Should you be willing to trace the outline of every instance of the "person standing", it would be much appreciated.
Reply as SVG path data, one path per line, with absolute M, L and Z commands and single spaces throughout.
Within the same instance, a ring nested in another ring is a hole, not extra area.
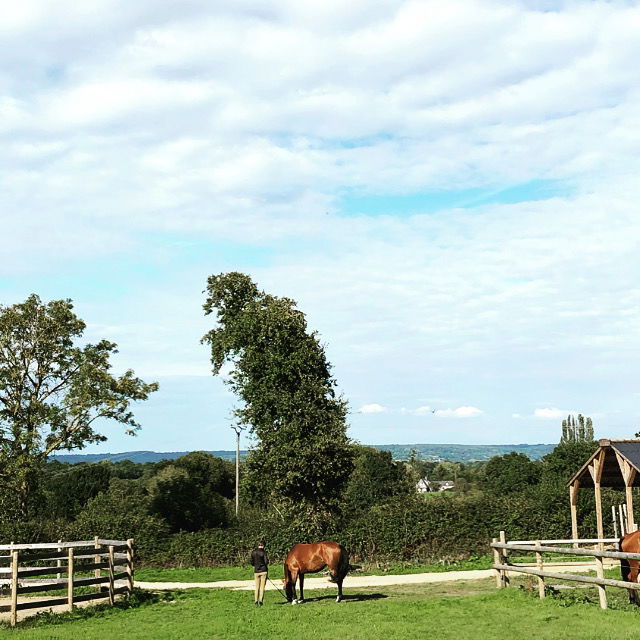
M 254 567 L 255 589 L 255 606 L 262 606 L 263 602 L 264 594 L 268 572 L 268 558 L 265 549 L 265 541 L 260 541 L 257 548 L 252 551 L 251 556 L 251 563 Z

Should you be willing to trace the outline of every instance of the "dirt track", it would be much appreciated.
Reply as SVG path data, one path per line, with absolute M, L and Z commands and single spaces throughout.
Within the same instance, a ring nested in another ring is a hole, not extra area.
M 462 580 L 475 580 L 491 578 L 495 575 L 492 569 L 484 570 L 453 571 L 445 572 L 396 575 L 370 576 L 348 575 L 345 581 L 345 587 L 368 587 L 413 584 L 446 582 Z M 169 590 L 195 588 L 226 588 L 234 590 L 254 590 L 254 580 L 233 580 L 226 581 L 195 583 L 165 582 L 144 582 L 136 581 L 135 586 L 143 589 L 156 590 Z M 331 583 L 326 577 L 305 577 L 304 590 L 335 588 L 335 584 Z M 591 563 L 570 563 L 571 571 L 584 572 L 595 570 L 595 565 Z M 268 591 L 283 587 L 280 580 L 274 580 L 275 585 L 268 581 L 266 587 Z M 559 564 L 553 565 L 549 563 L 544 567 L 567 567 L 567 564 Z

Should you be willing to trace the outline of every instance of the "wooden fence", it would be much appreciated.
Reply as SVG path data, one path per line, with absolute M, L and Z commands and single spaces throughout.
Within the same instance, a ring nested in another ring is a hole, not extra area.
M 509 587 L 509 573 L 514 572 L 537 576 L 540 599 L 545 597 L 545 578 L 596 585 L 598 590 L 601 608 L 607 609 L 607 599 L 605 587 L 618 587 L 628 589 L 640 590 L 640 584 L 604 578 L 603 558 L 640 560 L 640 554 L 607 550 L 603 549 L 605 544 L 617 546 L 619 540 L 615 538 L 520 541 L 506 541 L 505 532 L 501 530 L 500 539 L 494 538 L 491 545 L 494 551 L 494 565 L 497 588 Z M 596 577 L 569 573 L 561 573 L 545 570 L 543 554 L 551 554 L 574 555 L 584 557 L 593 557 L 595 561 Z M 535 554 L 536 568 L 510 562 L 509 553 L 514 551 Z M 580 548 L 580 545 L 596 545 L 597 548 Z M 555 546 L 569 544 L 573 546 Z
M 125 541 L 95 538 L 89 541 L 0 545 L 0 587 L 8 592 L 10 604 L 0 605 L 0 612 L 10 612 L 10 620 L 12 627 L 16 624 L 18 611 L 35 608 L 47 608 L 65 604 L 71 612 L 74 604 L 106 597 L 113 606 L 117 594 L 132 592 L 134 579 L 133 558 L 133 538 Z M 67 593 L 62 597 L 19 599 L 19 596 L 61 590 Z M 76 594 L 74 588 L 93 586 L 96 592 Z M 116 580 L 127 580 L 124 586 L 116 587 Z

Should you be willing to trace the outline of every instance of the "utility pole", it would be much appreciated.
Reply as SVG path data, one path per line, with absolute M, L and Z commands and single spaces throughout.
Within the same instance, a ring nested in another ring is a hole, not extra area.
M 232 430 L 234 430 L 236 434 L 236 462 L 235 485 L 235 513 L 237 518 L 239 511 L 239 469 L 240 447 L 240 435 L 244 428 L 238 425 L 232 425 Z

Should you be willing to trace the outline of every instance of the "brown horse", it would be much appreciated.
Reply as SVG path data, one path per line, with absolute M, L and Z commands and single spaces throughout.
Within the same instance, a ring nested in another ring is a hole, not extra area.
M 330 581 L 337 584 L 338 592 L 336 602 L 342 601 L 342 583 L 349 569 L 349 557 L 345 547 L 333 541 L 323 541 L 318 543 L 306 544 L 295 544 L 289 552 L 284 562 L 284 583 L 286 595 L 288 602 L 295 604 L 304 600 L 303 588 L 304 588 L 304 574 L 318 572 L 326 566 L 330 573 Z M 298 601 L 296 594 L 296 583 L 299 577 L 300 597 Z
M 621 569 L 622 579 L 627 582 L 638 582 L 638 578 L 640 561 L 634 560 L 621 559 Z M 640 553 L 640 530 L 625 535 L 620 542 L 620 550 L 626 553 Z M 640 599 L 637 590 L 629 589 L 629 602 L 633 604 L 640 605 Z

